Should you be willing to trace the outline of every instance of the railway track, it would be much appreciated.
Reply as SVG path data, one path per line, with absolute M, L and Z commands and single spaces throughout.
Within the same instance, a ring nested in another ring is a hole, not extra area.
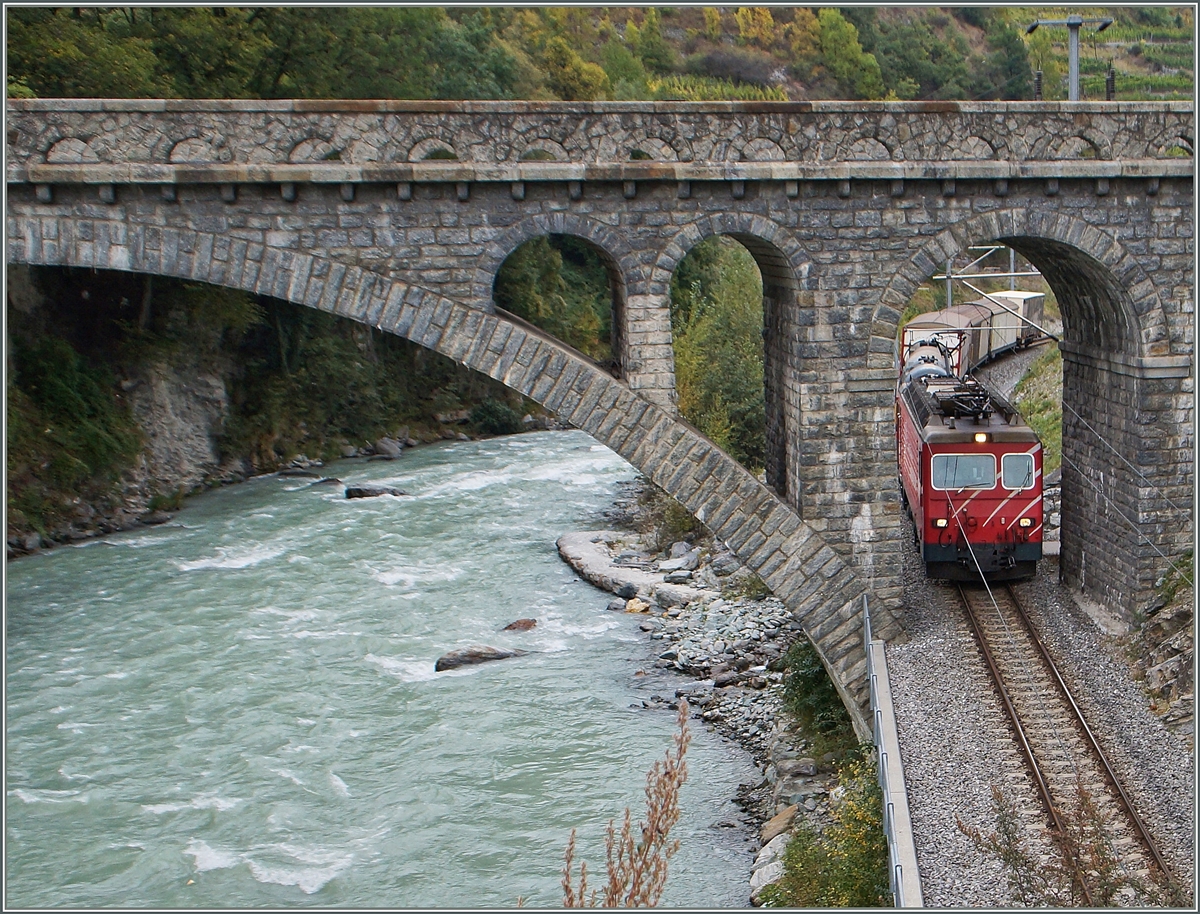
M 1159 850 L 1139 816 L 1032 625 L 1012 586 L 994 584 L 991 590 L 959 586 L 958 591 L 969 622 L 1047 816 L 1047 826 L 1070 877 L 1072 897 L 1087 907 L 1142 903 L 1155 897 L 1171 901 L 1174 882 Z

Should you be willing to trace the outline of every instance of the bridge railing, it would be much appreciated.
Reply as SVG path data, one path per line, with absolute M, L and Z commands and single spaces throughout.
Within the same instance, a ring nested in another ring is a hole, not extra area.
M 866 650 L 874 744 L 877 752 L 878 777 L 883 796 L 884 825 L 888 843 L 890 884 L 895 906 L 899 908 L 924 906 L 892 698 L 884 640 L 872 640 L 868 598 L 863 594 L 864 644 Z

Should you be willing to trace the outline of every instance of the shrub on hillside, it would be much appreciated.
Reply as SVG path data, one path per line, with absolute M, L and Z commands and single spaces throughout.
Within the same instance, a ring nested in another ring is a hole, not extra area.
M 521 417 L 516 411 L 506 404 L 493 398 L 488 398 L 479 403 L 471 410 L 469 418 L 479 431 L 485 434 L 496 435 L 506 435 L 522 431 Z
M 761 894 L 762 905 L 772 907 L 888 907 L 891 902 L 888 867 L 888 847 L 883 825 L 882 795 L 877 779 L 874 749 L 864 743 L 838 771 L 839 785 L 831 796 L 830 810 L 832 823 L 819 833 L 805 821 L 797 828 L 784 853 L 784 875 L 776 884 L 766 887 Z

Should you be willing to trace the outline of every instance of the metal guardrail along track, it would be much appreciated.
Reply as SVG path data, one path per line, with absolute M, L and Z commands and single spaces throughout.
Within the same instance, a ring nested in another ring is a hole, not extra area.
M 1088 789 L 1099 813 L 1114 836 L 1111 842 L 1124 867 L 1140 874 L 1152 867 L 1170 881 L 1170 870 L 1115 773 L 1011 586 L 993 590 L 994 603 L 985 592 L 958 588 L 962 604 L 1049 819 L 1050 827 L 1059 835 L 1068 835 L 1062 812 L 1066 800 L 1077 796 L 1080 785 Z M 1090 906 L 1095 903 L 1087 874 L 1077 859 L 1067 861 L 1084 902 Z

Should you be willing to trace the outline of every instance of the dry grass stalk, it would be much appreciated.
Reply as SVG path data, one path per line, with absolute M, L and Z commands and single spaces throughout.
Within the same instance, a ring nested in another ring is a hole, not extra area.
M 595 890 L 588 896 L 586 863 L 581 863 L 578 888 L 573 885 L 572 872 L 575 848 L 575 830 L 571 834 L 564 856 L 563 880 L 564 907 L 595 907 L 599 899 L 601 907 L 655 907 L 665 886 L 669 860 L 679 848 L 679 840 L 669 840 L 669 831 L 680 819 L 679 792 L 687 777 L 685 754 L 691 738 L 687 725 L 689 708 L 686 701 L 680 699 L 678 720 L 679 730 L 674 739 L 674 753 L 669 749 L 664 760 L 655 763 L 647 776 L 646 795 L 647 800 L 646 821 L 639 824 L 636 838 L 630 810 L 626 807 L 621 832 L 617 834 L 614 819 L 608 823 L 606 838 L 607 881 L 602 898 L 598 898 Z
M 993 785 L 992 790 L 997 819 L 997 831 L 987 834 L 958 820 L 958 827 L 982 852 L 1001 862 L 1015 895 L 1024 906 L 1080 907 L 1085 904 L 1081 881 L 1086 878 L 1093 906 L 1106 907 L 1137 905 L 1170 906 L 1189 906 L 1192 898 L 1170 875 L 1153 872 L 1147 880 L 1127 870 L 1112 842 L 1111 823 L 1106 822 L 1090 791 L 1077 780 L 1074 806 L 1059 809 L 1064 831 L 1050 830 L 1048 836 L 1059 851 L 1059 856 L 1043 861 L 1031 849 L 1014 800 Z

